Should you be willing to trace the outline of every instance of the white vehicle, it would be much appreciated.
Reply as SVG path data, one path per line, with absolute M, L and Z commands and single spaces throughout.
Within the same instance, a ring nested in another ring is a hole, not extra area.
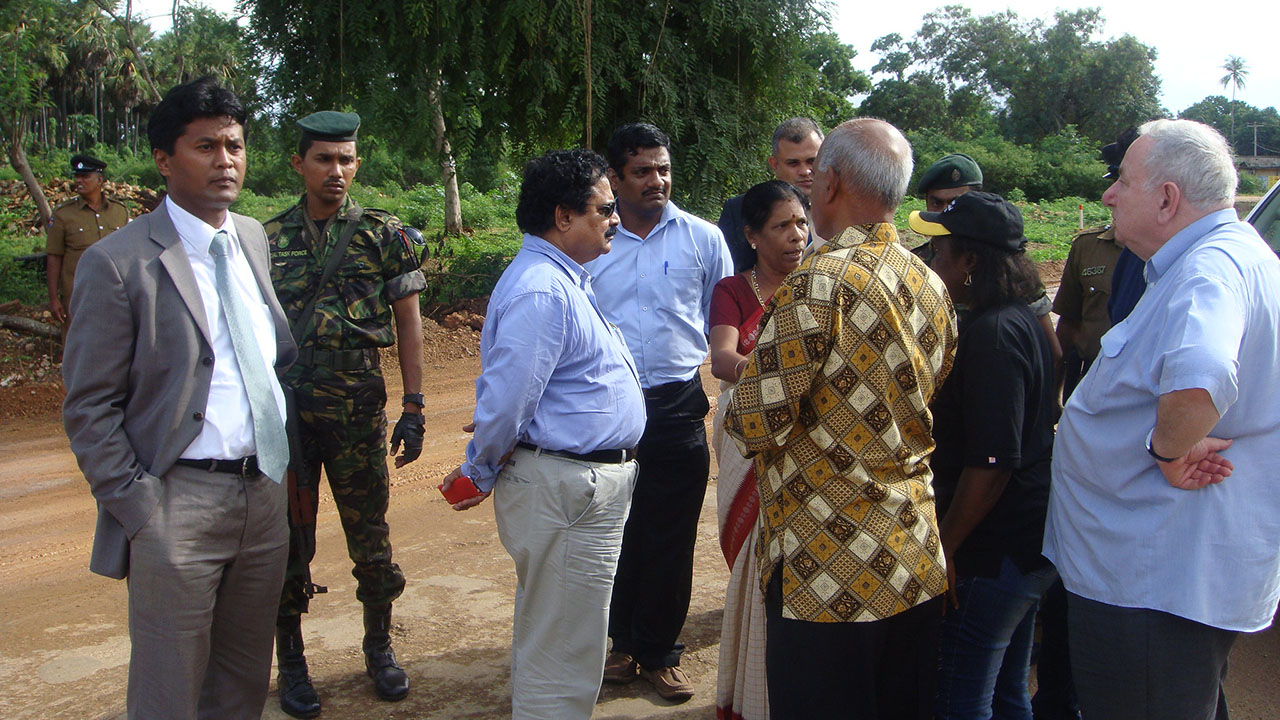
M 1259 233 L 1272 249 L 1280 254 L 1280 182 L 1276 182 L 1252 210 L 1246 218 L 1247 222 L 1253 224 Z

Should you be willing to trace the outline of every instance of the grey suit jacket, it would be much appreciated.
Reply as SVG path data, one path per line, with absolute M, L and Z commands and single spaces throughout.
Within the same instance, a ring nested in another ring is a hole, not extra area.
M 159 500 L 161 478 L 201 431 L 213 369 L 213 355 L 207 318 L 195 277 L 165 205 L 139 218 L 92 246 L 79 261 L 63 364 L 66 393 L 62 414 L 72 450 L 99 506 L 90 570 L 109 577 L 124 578 L 128 572 L 129 540 L 143 527 Z M 261 225 L 252 218 L 231 215 L 244 252 L 275 325 L 278 369 L 292 364 L 297 352 L 285 317 L 270 283 L 266 239 Z

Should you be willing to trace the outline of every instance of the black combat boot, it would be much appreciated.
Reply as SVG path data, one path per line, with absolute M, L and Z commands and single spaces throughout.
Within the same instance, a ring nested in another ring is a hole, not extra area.
M 300 624 L 300 615 L 277 617 L 276 634 L 276 649 L 278 665 L 277 684 L 281 708 L 287 714 L 295 718 L 316 718 L 321 712 L 320 700 L 309 676 Z
M 364 622 L 365 634 L 363 642 L 367 673 L 373 680 L 376 693 L 381 699 L 389 701 L 398 701 L 405 698 L 409 691 L 409 681 L 403 669 L 397 664 L 391 645 L 389 633 L 391 622 L 391 604 L 383 606 L 364 606 Z

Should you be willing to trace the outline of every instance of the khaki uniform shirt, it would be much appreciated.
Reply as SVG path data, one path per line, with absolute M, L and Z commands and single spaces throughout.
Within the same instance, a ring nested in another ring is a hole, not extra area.
M 1113 270 L 1123 248 L 1116 244 L 1112 227 L 1085 230 L 1074 238 L 1063 272 L 1061 282 L 1053 303 L 1053 311 L 1063 318 L 1080 322 L 1080 329 L 1076 337 L 1076 348 L 1083 360 L 1093 360 L 1099 351 L 1101 337 L 1111 326 L 1107 310 L 1107 304 L 1111 287 Z
M 930 402 L 951 368 L 958 340 L 955 311 L 940 278 L 898 242 L 894 226 L 883 223 L 846 229 L 788 277 L 771 300 L 758 342 L 733 398 L 725 428 L 754 459 L 762 516 L 757 551 L 764 586 L 775 572 L 782 572 L 783 617 L 814 622 L 865 622 L 888 618 L 943 594 L 947 586 L 945 562 L 938 532 L 929 458 L 934 448 Z
M 101 212 L 95 212 L 84 199 L 78 196 L 59 205 L 53 212 L 47 232 L 46 254 L 63 256 L 59 285 L 60 294 L 64 304 L 69 304 L 72 290 L 74 273 L 80 257 L 89 246 L 123 226 L 129 221 L 129 214 L 124 205 L 103 195 L 104 207 Z

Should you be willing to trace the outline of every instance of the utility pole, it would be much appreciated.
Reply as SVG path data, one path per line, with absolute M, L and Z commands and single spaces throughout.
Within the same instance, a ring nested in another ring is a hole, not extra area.
M 1254 150 L 1253 155 L 1255 158 L 1258 154 L 1258 142 L 1257 138 L 1258 128 L 1264 124 L 1262 123 L 1253 123 L 1246 126 L 1253 128 L 1254 142 Z

